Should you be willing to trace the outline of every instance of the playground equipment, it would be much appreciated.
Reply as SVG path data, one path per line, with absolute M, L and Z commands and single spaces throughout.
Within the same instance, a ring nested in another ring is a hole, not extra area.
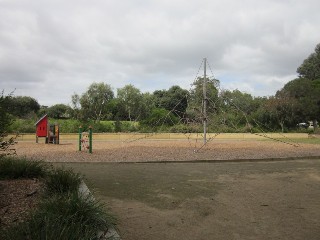
M 87 132 L 82 132 L 82 128 L 80 125 L 79 130 L 79 151 L 86 150 L 90 153 L 92 153 L 92 128 L 93 127 L 89 126 L 89 131 Z
M 59 125 L 55 123 L 56 124 L 51 124 L 49 123 L 47 114 L 46 114 L 36 122 L 36 143 L 38 143 L 39 136 L 40 137 L 45 137 L 45 142 L 46 144 L 50 143 L 55 144 L 59 144 L 59 136 L 60 134 L 59 129 Z

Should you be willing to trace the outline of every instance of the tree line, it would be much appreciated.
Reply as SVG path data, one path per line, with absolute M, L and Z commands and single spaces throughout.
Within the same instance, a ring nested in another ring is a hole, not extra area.
M 48 114 L 50 118 L 61 119 L 74 119 L 83 122 L 91 122 L 98 123 L 102 121 L 113 121 L 117 122 L 126 121 L 138 122 L 142 126 L 147 126 L 151 129 L 163 126 L 174 131 L 196 132 L 200 130 L 199 126 L 203 120 L 203 101 L 207 102 L 207 113 L 209 131 L 221 132 L 254 131 L 287 131 L 296 130 L 299 123 L 312 121 L 315 127 L 320 115 L 320 43 L 315 49 L 302 63 L 297 69 L 298 77 L 285 84 L 282 89 L 278 90 L 274 96 L 266 97 L 256 97 L 238 90 L 219 90 L 219 80 L 207 78 L 207 99 L 203 100 L 203 77 L 197 77 L 190 91 L 175 85 L 166 90 L 157 90 L 152 93 L 143 93 L 137 88 L 130 84 L 118 89 L 114 92 L 109 84 L 103 83 L 92 83 L 84 93 L 74 93 L 71 97 L 71 105 L 59 104 L 48 107 L 43 107 L 33 98 L 26 96 L 1 96 L 6 99 L 6 111 L 15 118 L 33 118 Z

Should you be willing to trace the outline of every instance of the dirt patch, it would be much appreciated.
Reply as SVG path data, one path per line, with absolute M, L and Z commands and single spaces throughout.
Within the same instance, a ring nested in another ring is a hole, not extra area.
M 0 228 L 5 229 L 13 224 L 18 223 L 24 221 L 31 209 L 34 209 L 39 202 L 40 198 L 40 192 L 42 188 L 42 184 L 38 180 L 26 179 L 21 179 L 17 180 L 0 180 Z

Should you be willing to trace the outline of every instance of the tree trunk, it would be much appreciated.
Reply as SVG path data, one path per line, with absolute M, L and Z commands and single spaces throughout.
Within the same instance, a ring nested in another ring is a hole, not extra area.
M 284 122 L 279 122 L 279 125 L 280 123 L 282 133 L 284 133 Z
M 317 123 L 317 119 L 316 121 L 314 118 L 313 123 L 314 132 L 316 132 L 317 126 L 318 128 Z

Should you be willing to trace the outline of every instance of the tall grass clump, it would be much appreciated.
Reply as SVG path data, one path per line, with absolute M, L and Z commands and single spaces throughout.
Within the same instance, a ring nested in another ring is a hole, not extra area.
M 0 179 L 8 179 L 29 178 L 38 178 L 43 177 L 45 176 L 47 172 L 47 168 L 46 164 L 42 161 L 37 161 L 29 160 L 23 157 L 16 157 L 2 156 L 4 157 L 0 157 Z
M 58 239 L 63 240 L 77 240 L 98 239 L 98 231 L 105 231 L 111 226 L 115 226 L 115 218 L 108 214 L 101 203 L 96 201 L 91 194 L 85 195 L 80 193 L 79 189 L 81 182 L 81 175 L 72 171 L 71 169 L 55 168 L 51 168 L 49 165 L 42 162 L 28 160 L 24 158 L 2 157 L 0 160 L 0 178 L 12 179 L 17 178 L 28 178 L 41 177 L 46 189 L 37 208 L 31 212 L 24 222 L 12 226 L 7 229 L 0 229 L 0 239 L 7 240 L 11 239 L 20 240 L 30 239 L 35 240 L 54 240 Z
M 115 219 L 104 211 L 104 206 L 95 201 L 90 197 L 85 198 L 76 194 L 71 194 L 67 199 L 56 195 L 43 201 L 37 211 L 31 215 L 30 219 L 31 220 L 13 228 L 6 232 L 5 239 L 28 239 L 41 240 L 39 239 L 53 240 L 57 239 L 64 240 L 77 240 L 98 239 L 97 233 L 97 229 L 106 230 L 115 223 Z
M 51 195 L 58 194 L 65 194 L 74 193 L 78 191 L 81 181 L 81 175 L 78 173 L 73 172 L 72 170 L 68 169 L 56 168 L 58 169 L 54 169 L 50 172 L 48 174 L 46 178 L 45 183 L 47 194 Z

